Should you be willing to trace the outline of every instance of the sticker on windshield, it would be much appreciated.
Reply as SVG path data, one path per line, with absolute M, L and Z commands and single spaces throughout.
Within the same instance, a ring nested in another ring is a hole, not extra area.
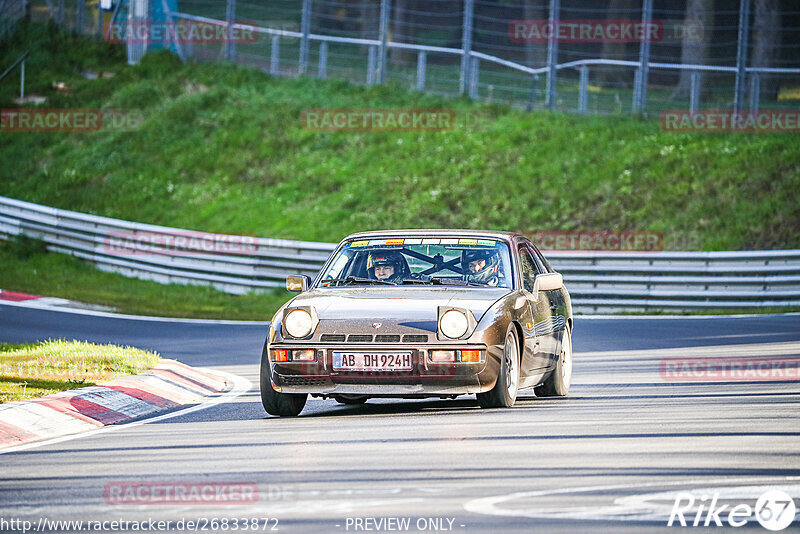
M 369 241 L 365 240 L 361 241 L 356 241 L 351 243 L 350 246 L 351 248 L 368 246 L 369 245 Z
M 396 238 L 392 239 L 387 239 L 385 243 L 387 245 L 401 245 L 404 243 L 405 239 L 399 238 Z
M 476 245 L 483 246 L 489 246 L 493 247 L 496 245 L 496 241 L 492 240 L 478 240 Z
M 463 239 L 459 239 L 458 244 L 461 245 L 476 245 L 478 240 L 474 239 L 467 239 L 461 238 Z

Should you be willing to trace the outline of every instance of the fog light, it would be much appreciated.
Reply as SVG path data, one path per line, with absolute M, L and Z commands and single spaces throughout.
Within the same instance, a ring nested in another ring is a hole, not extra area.
M 292 350 L 292 361 L 315 361 L 315 349 L 305 349 L 303 350 Z
M 460 350 L 460 361 L 468 363 L 478 363 L 480 360 L 480 350 Z
M 429 352 L 429 361 L 434 362 L 455 362 L 455 351 L 434 350 Z
M 284 362 L 288 361 L 288 351 L 284 349 L 276 349 L 278 350 L 273 350 L 273 360 L 277 362 Z

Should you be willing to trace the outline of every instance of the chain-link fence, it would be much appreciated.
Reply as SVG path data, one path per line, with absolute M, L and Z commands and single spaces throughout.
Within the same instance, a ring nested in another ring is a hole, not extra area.
M 103 9 L 93 0 L 30 0 L 33 11 L 81 32 L 107 35 L 116 26 L 147 24 L 150 32 L 142 39 L 125 37 L 132 64 L 148 49 L 168 46 L 186 60 L 207 61 L 230 60 L 257 67 L 276 75 L 334 77 L 367 84 L 396 83 L 408 88 L 538 109 L 599 113 L 658 112 L 666 110 L 797 108 L 800 101 L 800 5 L 794 0 L 356 0 L 120 0 Z M 181 29 L 154 36 L 156 22 Z

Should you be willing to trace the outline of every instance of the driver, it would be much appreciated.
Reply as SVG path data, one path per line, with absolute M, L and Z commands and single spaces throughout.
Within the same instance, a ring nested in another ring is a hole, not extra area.
M 409 267 L 402 254 L 396 251 L 375 251 L 369 254 L 367 265 L 367 270 L 370 278 L 397 284 L 407 277 L 410 271 Z
M 501 265 L 499 255 L 496 249 L 472 249 L 462 251 L 462 269 L 465 275 L 465 279 L 469 282 L 491 286 L 496 286 L 500 285 L 502 274 Z

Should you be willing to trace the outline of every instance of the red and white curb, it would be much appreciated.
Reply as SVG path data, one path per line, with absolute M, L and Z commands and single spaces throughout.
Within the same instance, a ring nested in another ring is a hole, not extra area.
M 233 386 L 227 378 L 208 371 L 190 367 L 174 360 L 162 359 L 156 367 L 137 375 L 120 378 L 94 386 L 70 390 L 35 399 L 0 404 L 0 449 L 36 441 L 94 430 L 109 425 L 125 422 L 179 406 L 196 403 L 208 396 L 228 391 Z

